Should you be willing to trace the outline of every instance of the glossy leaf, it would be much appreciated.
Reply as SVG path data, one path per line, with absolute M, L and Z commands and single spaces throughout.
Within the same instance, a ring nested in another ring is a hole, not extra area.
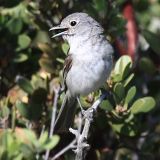
M 156 103 L 155 104 L 155 100 L 151 97 L 143 97 L 145 98 L 141 98 L 135 101 L 133 105 L 132 105 L 130 109 L 131 111 L 131 113 L 136 114 L 142 113 L 146 113 L 150 111 L 154 108 Z
M 131 126 L 128 124 L 129 125 L 125 124 L 113 124 L 112 127 L 114 131 L 122 135 L 128 136 L 132 136 L 131 137 L 136 135 L 137 133 L 137 129 L 136 131 L 134 127 L 137 127 L 134 125 L 135 126 Z
M 46 142 L 43 146 L 46 150 L 51 149 L 53 149 L 58 143 L 60 139 L 58 135 L 53 135 L 52 137 L 48 139 L 47 144 Z
M 0 111 L 0 116 L 1 118 L 5 118 L 9 116 L 10 111 L 8 107 L 6 106 L 1 106 Z
M 127 77 L 124 81 L 123 84 L 125 88 L 131 81 L 134 77 L 134 73 L 133 73 Z
M 100 105 L 101 109 L 106 110 L 104 111 L 109 111 L 113 110 L 113 107 L 109 101 L 110 100 L 106 100 L 102 101 L 102 103 Z
M 120 120 L 118 121 L 117 119 L 113 120 L 113 118 L 110 122 L 110 124 L 113 129 L 116 133 L 121 134 L 119 135 L 131 136 L 131 137 L 136 135 L 138 132 L 138 128 L 139 126 L 137 124 L 136 119 L 134 119 L 134 115 L 133 117 L 130 113 L 128 116 L 129 117 L 127 117 L 120 121 Z
M 10 20 L 7 24 L 7 26 L 9 30 L 12 34 L 19 34 L 21 32 L 23 25 L 23 23 L 21 19 L 17 18 L 14 18 Z
M 30 37 L 25 34 L 23 34 L 19 36 L 18 39 L 18 43 L 20 48 L 23 49 L 27 48 L 31 42 L 31 41 Z
M 17 63 L 21 63 L 26 61 L 27 59 L 28 61 L 28 55 L 27 55 L 23 53 L 20 53 L 18 54 L 14 57 L 13 62 Z
M 131 102 L 131 101 L 134 97 L 136 93 L 136 87 L 134 86 L 129 89 L 125 98 L 125 104 L 127 104 Z
M 32 94 L 34 90 L 29 80 L 21 76 L 17 76 L 16 79 L 17 84 L 26 92 L 29 94 Z
M 44 144 L 47 140 L 48 138 L 48 134 L 49 133 L 45 132 L 44 133 L 40 135 L 40 137 L 38 141 L 39 141 L 40 145 Z
M 36 133 L 31 130 L 27 129 L 23 129 L 24 133 L 28 140 L 29 138 L 30 142 L 32 142 L 36 140 L 37 138 L 36 134 L 34 134 Z
M 142 30 L 142 34 L 143 34 L 146 40 L 150 45 L 150 46 L 155 52 L 156 53 L 159 55 L 160 55 L 160 37 L 159 37 L 154 33 L 147 30 Z
M 132 61 L 130 57 L 125 55 L 126 56 L 123 56 L 116 62 L 115 67 L 112 73 L 112 75 L 111 75 L 114 82 L 119 82 L 123 80 L 125 77 L 126 79 L 126 77 L 130 70 L 132 66 Z
M 116 99 L 117 103 L 121 103 L 119 102 L 124 98 L 125 94 L 124 86 L 120 83 L 116 83 L 114 87 L 114 92 L 116 96 Z
M 34 155 L 34 151 L 31 147 L 31 146 L 28 145 L 24 143 L 20 145 L 22 146 L 19 147 L 19 149 L 23 155 L 23 160 L 24 158 L 27 159 L 33 159 Z
M 26 118 L 28 119 L 30 116 L 28 104 L 18 101 L 16 103 L 16 107 L 21 115 Z

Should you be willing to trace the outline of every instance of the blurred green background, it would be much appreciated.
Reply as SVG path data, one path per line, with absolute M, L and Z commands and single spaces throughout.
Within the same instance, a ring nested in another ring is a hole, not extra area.
M 61 38 L 51 39 L 52 33 L 48 30 L 53 26 L 59 24 L 62 18 L 74 12 L 85 12 L 96 19 L 104 27 L 106 36 L 115 48 L 114 61 L 116 64 L 110 77 L 106 84 L 105 88 L 111 92 L 111 96 L 102 103 L 91 129 L 90 134 L 89 143 L 91 147 L 86 159 L 105 160 L 134 160 L 138 159 L 145 160 L 160 160 L 160 71 L 160 0 L 154 0 L 96 0 L 37 0 L 33 1 L 27 0 L 1 0 L 0 3 L 0 160 L 27 160 L 42 159 L 46 150 L 51 149 L 51 157 L 69 143 L 75 137 L 67 133 L 62 133 L 56 132 L 60 136 L 55 135 L 50 138 L 47 137 L 50 126 L 52 106 L 53 107 L 54 89 L 61 81 L 61 76 L 64 60 L 68 50 L 68 46 Z M 98 97 L 99 91 L 86 97 L 82 97 L 81 101 L 86 108 L 92 104 L 94 100 Z M 58 159 L 68 160 L 74 159 L 74 153 L 70 151 Z M 63 95 L 58 102 L 58 107 L 61 105 Z

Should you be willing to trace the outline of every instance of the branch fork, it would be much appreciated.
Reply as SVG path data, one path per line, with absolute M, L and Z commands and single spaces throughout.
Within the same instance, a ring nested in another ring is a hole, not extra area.
M 102 101 L 106 98 L 107 95 L 106 94 L 102 94 L 99 99 L 95 101 L 93 105 L 88 109 L 81 114 L 83 114 L 84 126 L 82 130 L 82 131 L 81 133 L 81 129 L 77 130 L 70 128 L 69 131 L 73 134 L 75 135 L 77 141 L 77 145 L 75 150 L 73 151 L 76 153 L 76 157 L 75 160 L 82 160 L 84 159 L 86 155 L 88 150 L 89 150 L 90 146 L 87 142 L 88 137 L 89 133 L 89 131 L 91 124 L 93 121 L 93 119 L 98 107 Z M 82 124 L 81 122 L 80 126 L 81 125 L 79 128 L 82 128 Z
M 90 108 L 85 111 L 82 112 L 82 116 L 81 113 L 79 116 L 81 120 L 78 126 L 78 129 L 69 128 L 69 131 L 73 134 L 75 135 L 75 139 L 68 145 L 55 155 L 51 160 L 55 160 L 56 159 L 66 152 L 70 149 L 72 149 L 75 153 L 76 155 L 75 160 L 84 160 L 86 156 L 88 149 L 89 151 L 90 146 L 87 142 L 88 137 L 89 133 L 89 131 L 91 124 L 93 121 L 93 119 L 98 107 L 103 100 L 107 97 L 107 94 L 102 94 L 93 104 Z M 84 125 L 83 125 L 82 121 L 83 122 L 84 120 Z

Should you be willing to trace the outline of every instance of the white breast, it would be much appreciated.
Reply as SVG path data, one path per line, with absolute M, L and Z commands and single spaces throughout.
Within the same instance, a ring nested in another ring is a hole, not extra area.
M 108 77 L 110 73 L 112 66 L 112 57 L 113 56 L 109 55 L 104 56 L 98 53 L 92 53 L 95 51 L 93 50 L 89 52 L 84 54 L 74 54 L 73 57 L 73 61 L 72 66 L 66 77 L 66 82 L 67 86 L 70 91 L 72 95 L 86 95 L 93 91 L 97 90 L 98 88 L 102 86 Z
M 70 91 L 72 95 L 86 95 L 93 91 L 97 90 L 98 88 L 102 86 L 108 77 L 111 71 L 112 67 L 112 55 L 113 51 L 112 47 L 108 42 L 103 35 L 97 35 L 93 37 L 89 38 L 88 39 L 88 35 L 82 35 L 84 36 L 74 38 L 70 38 L 69 45 L 70 43 L 70 52 L 72 55 L 72 66 L 70 70 L 67 75 L 66 80 L 67 87 Z

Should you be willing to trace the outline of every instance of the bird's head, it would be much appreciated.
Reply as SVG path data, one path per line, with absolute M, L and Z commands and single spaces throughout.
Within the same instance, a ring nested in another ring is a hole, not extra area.
M 85 13 L 73 13 L 68 16 L 61 21 L 60 25 L 56 26 L 51 28 L 50 31 L 55 30 L 61 31 L 53 36 L 52 38 L 56 37 L 61 36 L 66 40 L 69 41 L 71 37 L 73 38 L 71 39 L 80 37 L 82 38 L 87 35 L 99 34 L 103 33 L 103 29 L 100 24 L 87 14 Z

